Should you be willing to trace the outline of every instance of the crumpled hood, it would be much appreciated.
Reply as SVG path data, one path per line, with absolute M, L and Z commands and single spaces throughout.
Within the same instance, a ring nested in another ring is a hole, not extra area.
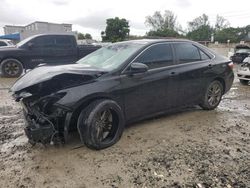
M 76 75 L 82 76 L 87 75 L 91 75 L 96 76 L 100 75 L 105 72 L 104 70 L 91 67 L 91 66 L 79 64 L 70 64 L 68 65 L 48 66 L 41 66 L 34 69 L 30 71 L 18 79 L 11 88 L 10 91 L 15 92 L 13 93 L 18 92 L 24 89 L 37 84 L 47 81 L 56 77 L 59 77 L 63 75 L 67 75 L 68 77 Z M 62 82 L 64 81 L 66 80 L 62 80 Z

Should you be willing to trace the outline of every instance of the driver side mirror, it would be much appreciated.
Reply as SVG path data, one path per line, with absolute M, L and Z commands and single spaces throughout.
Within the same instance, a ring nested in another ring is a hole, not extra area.
M 128 72 L 131 74 L 142 73 L 144 73 L 148 71 L 148 66 L 142 63 L 137 62 L 133 62 L 130 66 L 130 68 Z

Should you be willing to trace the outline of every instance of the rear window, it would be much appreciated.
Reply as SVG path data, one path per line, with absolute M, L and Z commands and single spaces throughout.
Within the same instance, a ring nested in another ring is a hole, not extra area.
M 201 58 L 201 60 L 207 60 L 211 58 L 205 53 L 201 50 L 199 50 Z
M 177 58 L 178 63 L 186 63 L 198 61 L 207 60 L 211 58 L 204 52 L 192 44 L 190 43 L 175 43 L 174 46 Z
M 176 43 L 175 45 L 174 43 L 175 52 L 176 50 L 177 59 L 179 63 L 186 63 L 190 62 L 199 61 L 201 60 L 200 55 L 198 48 L 192 45 L 193 44 L 185 43 Z
M 73 45 L 73 38 L 69 36 L 70 37 L 61 36 L 57 36 L 56 39 L 56 45 L 59 47 L 72 47 Z

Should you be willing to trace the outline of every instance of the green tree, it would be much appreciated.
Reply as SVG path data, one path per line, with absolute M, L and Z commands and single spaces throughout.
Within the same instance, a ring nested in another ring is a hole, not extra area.
M 180 30 L 180 25 L 178 25 L 177 20 L 177 16 L 171 11 L 167 10 L 166 9 L 162 15 L 160 11 L 156 11 L 152 16 L 147 16 L 144 24 L 152 29 L 148 32 L 147 31 L 147 36 L 167 37 L 175 37 L 179 36 L 178 30 Z
M 121 19 L 117 17 L 113 18 L 110 18 L 106 20 L 106 27 L 105 32 L 103 31 L 101 32 L 102 40 L 102 41 L 106 41 L 115 42 L 126 40 L 124 39 L 128 38 L 130 30 L 129 27 L 129 22 L 125 19 L 123 18 Z
M 85 39 L 92 39 L 92 38 L 91 34 L 87 33 L 85 35 Z
M 248 25 L 246 26 L 241 28 L 240 39 L 243 40 L 246 38 L 248 38 L 248 37 L 250 30 L 250 25 Z
M 160 30 L 175 30 L 177 25 L 177 18 L 173 12 L 165 9 L 164 14 L 160 14 L 162 13 L 160 11 L 156 11 L 153 15 L 154 16 L 147 16 L 146 19 L 145 24 L 150 27 L 153 31 Z
M 189 22 L 188 23 L 188 27 L 189 31 L 193 31 L 198 29 L 202 27 L 203 26 L 209 26 L 210 24 L 208 18 L 209 17 L 205 14 L 202 14 L 202 15 L 194 19 L 193 21 Z
M 215 29 L 215 31 L 221 30 L 229 27 L 230 25 L 229 21 L 224 18 L 224 17 L 217 15 L 216 18 L 216 22 L 214 27 Z
M 212 32 L 213 34 L 213 29 L 210 25 L 208 18 L 209 17 L 205 14 L 202 14 L 202 15 L 194 19 L 193 21 L 189 22 L 188 23 L 188 29 L 189 31 L 186 36 L 190 39 L 192 40 L 201 41 L 205 41 L 210 40 L 211 36 Z
M 216 32 L 214 37 L 215 41 L 221 42 L 222 43 L 226 43 L 228 39 L 229 40 L 231 41 L 229 42 L 233 42 L 235 43 L 240 41 L 240 35 L 241 29 L 239 28 L 235 28 L 231 27 L 229 28 L 225 28 Z
M 147 32 L 147 36 L 150 36 L 155 37 L 153 36 L 160 37 L 178 37 L 180 36 L 178 32 L 174 31 L 175 30 L 168 29 L 160 30 L 161 29 L 154 31 L 155 30 L 150 30 L 152 31 Z
M 225 28 L 221 30 L 216 32 L 215 35 L 215 41 L 217 41 L 223 43 L 227 42 L 227 40 L 231 40 L 229 41 L 235 43 L 242 41 L 240 40 L 245 40 L 247 37 L 249 31 L 250 33 L 250 25 L 249 25 L 245 27 L 232 28 L 234 27 Z
M 79 32 L 78 34 L 77 32 L 77 36 L 78 40 L 80 40 L 85 39 L 85 35 L 84 34 Z
M 186 37 L 192 40 L 199 41 L 210 41 L 211 36 L 212 32 L 212 28 L 208 25 L 203 25 L 201 26 L 195 30 L 191 31 L 187 33 Z

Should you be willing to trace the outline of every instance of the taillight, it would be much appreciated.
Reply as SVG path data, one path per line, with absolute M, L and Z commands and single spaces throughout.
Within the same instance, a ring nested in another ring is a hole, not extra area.
M 233 62 L 229 62 L 231 63 L 228 63 L 228 66 L 233 70 L 234 65 Z

